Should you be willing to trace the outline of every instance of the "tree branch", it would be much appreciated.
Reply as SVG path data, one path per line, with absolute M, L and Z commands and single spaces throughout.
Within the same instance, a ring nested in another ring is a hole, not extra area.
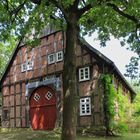
M 138 19 L 134 16 L 128 15 L 130 14 L 125 13 L 121 10 L 114 4 L 110 3 L 106 3 L 108 4 L 106 5 L 110 7 L 120 15 L 130 20 L 136 24 L 138 28 L 139 26 L 140 28 L 140 23 Z
M 87 11 L 91 9 L 93 7 L 89 4 L 84 7 L 78 10 L 78 14 L 80 18 L 81 16 L 81 15 L 85 13 Z
M 60 8 L 60 12 L 61 10 L 63 14 L 65 19 L 68 20 L 67 12 L 65 11 L 67 11 L 61 3 L 61 2 L 62 1 L 58 0 L 59 1 L 53 0 L 48 1 L 55 5 L 59 10 Z
M 25 0 L 25 1 L 12 11 L 11 12 L 11 16 L 15 15 L 14 16 L 14 19 L 12 21 L 13 23 L 15 19 L 19 12 L 24 6 L 27 0 Z
M 86 7 L 86 3 L 85 0 L 82 0 L 83 3 Z
M 7 0 L 3 1 L 2 2 L 5 8 L 8 12 L 9 13 L 11 13 L 9 9 L 9 1 Z
M 74 3 L 74 8 L 75 6 L 77 10 L 78 6 L 80 0 L 75 0 Z
M 140 42 L 140 29 L 139 31 L 140 26 L 139 28 L 137 24 L 136 26 L 136 32 L 135 30 L 136 34 L 136 37 L 139 42 Z
M 60 12 L 61 10 L 63 14 L 65 19 L 69 19 L 67 18 L 67 14 L 66 10 L 63 5 L 62 5 L 60 0 L 47 0 L 49 1 L 46 0 L 46 1 L 48 7 L 48 3 L 50 3 L 54 5 L 59 9 L 60 9 Z M 40 5 L 42 0 L 30 0 L 35 4 L 36 4 Z M 80 0 L 75 0 L 78 1 Z
M 36 4 L 40 5 L 41 1 L 42 0 L 30 0 L 35 4 Z
M 8 12 L 9 10 L 9 4 L 8 0 L 6 0 L 6 8 Z

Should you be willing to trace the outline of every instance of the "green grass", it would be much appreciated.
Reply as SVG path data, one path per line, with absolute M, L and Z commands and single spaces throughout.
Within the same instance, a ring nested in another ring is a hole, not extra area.
M 46 131 L 35 131 L 28 129 L 16 129 L 8 130 L 6 129 L 0 132 L 0 140 L 60 140 L 60 133 L 51 131 L 50 132 Z M 140 140 L 140 134 L 128 134 L 123 136 L 117 137 L 103 137 L 87 136 L 83 136 L 79 135 L 77 136 L 77 140 Z

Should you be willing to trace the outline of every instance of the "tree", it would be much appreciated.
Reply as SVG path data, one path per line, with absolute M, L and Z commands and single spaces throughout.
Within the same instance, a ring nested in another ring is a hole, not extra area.
M 4 39 L 8 37 L 8 33 L 15 34 L 21 37 L 28 31 L 33 28 L 37 29 L 35 36 L 41 28 L 53 19 L 58 23 L 63 20 L 66 26 L 66 45 L 64 65 L 64 71 L 63 76 L 64 84 L 63 88 L 64 92 L 64 104 L 63 117 L 62 136 L 62 140 L 75 140 L 76 135 L 77 103 L 76 78 L 76 60 L 75 62 L 76 54 L 76 48 L 79 43 L 79 36 L 82 34 L 94 32 L 96 29 L 98 33 L 98 37 L 101 41 L 101 45 L 104 46 L 106 41 L 109 40 L 111 35 L 115 36 L 117 38 L 123 38 L 122 40 L 123 44 L 127 42 L 131 45 L 131 49 L 138 53 L 140 52 L 139 46 L 140 16 L 139 17 L 140 9 L 140 4 L 139 0 L 124 0 L 120 1 L 116 0 L 26 0 L 22 1 L 18 0 L 3 0 L 0 4 L 0 14 L 2 15 L 0 18 L 1 26 L 0 30 L 5 31 L 1 33 L 1 39 Z
M 124 74 L 126 77 L 130 77 L 131 79 L 131 83 L 132 85 L 132 80 L 136 79 L 137 77 L 138 79 L 138 60 L 139 58 L 133 56 L 132 58 L 131 56 L 130 62 L 127 66 L 126 64 L 126 73 Z
M 0 42 L 0 78 L 1 78 L 7 63 L 9 61 L 11 54 L 12 53 L 16 43 L 16 41 L 14 37 L 11 37 L 9 41 L 8 39 L 6 43 L 2 42 Z

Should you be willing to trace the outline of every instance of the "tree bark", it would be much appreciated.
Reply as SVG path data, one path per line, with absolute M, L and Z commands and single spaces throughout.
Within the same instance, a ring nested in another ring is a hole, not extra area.
M 76 75 L 76 48 L 78 44 L 79 28 L 77 25 L 77 20 L 76 15 L 73 15 L 68 18 L 71 20 L 67 21 L 66 38 L 66 44 L 64 64 L 63 73 L 63 82 L 64 80 L 63 87 L 63 120 L 62 131 L 62 135 L 61 139 L 64 140 L 74 140 L 76 139 L 76 135 L 77 117 L 77 91 L 76 84 L 77 80 Z

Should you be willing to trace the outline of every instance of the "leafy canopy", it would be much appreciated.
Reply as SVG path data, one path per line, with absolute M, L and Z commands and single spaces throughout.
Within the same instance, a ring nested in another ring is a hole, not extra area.
M 6 65 L 10 58 L 11 54 L 12 53 L 14 48 L 16 44 L 16 41 L 14 37 L 11 37 L 9 41 L 8 39 L 6 43 L 2 42 L 0 42 L 0 78 L 1 78 L 4 71 Z
M 101 46 L 105 46 L 105 42 L 110 39 L 110 34 L 121 40 L 121 44 L 123 45 L 126 43 L 130 44 L 130 49 L 140 54 L 140 46 L 139 48 L 140 40 L 140 1 L 138 0 L 124 0 L 120 1 L 116 0 L 62 0 L 23 0 L 25 1 L 17 0 L 2 0 L 0 4 L 0 37 L 2 41 L 8 38 L 9 34 L 14 34 L 20 37 L 26 34 L 30 34 L 34 27 L 36 31 L 35 35 L 38 35 L 38 32 L 52 20 L 55 25 L 59 26 L 62 20 L 64 24 L 68 20 L 67 18 L 69 14 L 73 12 L 69 11 L 69 7 L 72 6 L 77 10 L 78 9 L 80 19 L 78 23 L 81 29 L 81 33 L 85 34 L 94 32 L 96 29 L 98 33 L 98 38 L 101 42 Z M 79 8 L 76 8 L 73 6 L 77 6 Z

